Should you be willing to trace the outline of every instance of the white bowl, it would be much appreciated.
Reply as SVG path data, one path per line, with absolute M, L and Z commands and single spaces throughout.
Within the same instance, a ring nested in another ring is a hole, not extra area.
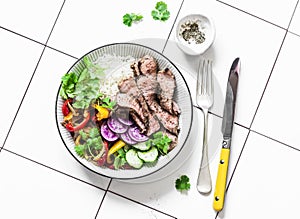
M 190 133 L 193 119 L 193 108 L 190 91 L 182 74 L 176 66 L 166 57 L 162 54 L 148 47 L 132 43 L 116 43 L 114 44 L 105 45 L 91 51 L 75 62 L 68 72 L 73 72 L 76 74 L 80 74 L 86 66 L 83 61 L 83 57 L 87 57 L 92 61 L 100 59 L 106 55 L 115 55 L 123 58 L 118 62 L 110 61 L 107 65 L 112 65 L 111 69 L 107 69 L 106 74 L 109 76 L 108 79 L 113 79 L 114 72 L 122 66 L 122 60 L 127 60 L 129 56 L 137 59 L 145 55 L 149 55 L 155 58 L 160 69 L 169 68 L 173 73 L 176 79 L 176 86 L 174 95 L 174 99 L 182 110 L 179 119 L 179 125 L 180 131 L 178 137 L 178 143 L 174 149 L 164 156 L 160 156 L 156 163 L 148 163 L 139 169 L 129 169 L 115 170 L 105 167 L 96 166 L 91 162 L 83 158 L 79 157 L 74 149 L 75 145 L 73 137 L 69 131 L 60 124 L 65 119 L 61 109 L 64 101 L 59 94 L 60 86 L 57 93 L 56 110 L 56 121 L 58 130 L 62 140 L 68 150 L 75 159 L 85 167 L 94 172 L 103 176 L 125 180 L 142 178 L 150 175 L 164 168 L 170 164 L 171 166 L 171 161 L 180 154 L 185 144 Z
M 211 18 L 207 16 L 200 14 L 191 14 L 184 17 L 178 22 L 176 32 L 176 37 L 175 37 L 177 44 L 181 50 L 188 54 L 189 55 L 198 55 L 202 54 L 213 44 L 215 37 L 215 27 L 213 22 Z M 196 24 L 197 27 L 198 24 L 198 31 L 193 31 L 192 36 L 196 34 L 199 38 L 196 40 L 192 37 L 188 38 L 186 34 L 186 33 L 190 31 L 189 27 L 187 27 L 187 23 L 192 23 Z M 201 38 L 203 36 L 204 36 L 204 40 L 202 43 Z

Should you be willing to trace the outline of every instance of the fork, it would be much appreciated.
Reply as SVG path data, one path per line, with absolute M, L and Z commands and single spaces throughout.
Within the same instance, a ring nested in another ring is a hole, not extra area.
M 208 111 L 213 104 L 213 90 L 212 67 L 212 60 L 204 60 L 200 59 L 199 68 L 197 76 L 196 101 L 197 105 L 201 108 L 204 116 L 204 126 L 203 141 L 202 156 L 201 163 L 198 175 L 197 184 L 197 190 L 201 193 L 206 194 L 210 192 L 212 188 L 211 178 L 209 166 L 208 153 L 207 133 L 208 121 Z

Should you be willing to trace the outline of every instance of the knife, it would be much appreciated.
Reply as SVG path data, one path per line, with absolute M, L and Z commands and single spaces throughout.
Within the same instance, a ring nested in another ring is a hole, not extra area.
M 223 114 L 222 128 L 223 138 L 222 146 L 219 165 L 218 167 L 218 171 L 216 183 L 214 196 L 213 207 L 217 212 L 223 210 L 226 187 L 228 167 L 230 152 L 232 132 L 233 126 L 236 101 L 237 89 L 240 70 L 241 63 L 240 62 L 240 58 L 236 58 L 233 62 L 229 72 L 229 76 L 227 84 L 226 96 Z

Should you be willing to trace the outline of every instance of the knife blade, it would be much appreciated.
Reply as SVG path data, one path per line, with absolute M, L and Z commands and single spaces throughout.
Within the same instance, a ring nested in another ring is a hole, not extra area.
M 241 63 L 240 58 L 236 58 L 233 62 L 231 66 L 227 83 L 227 86 L 225 102 L 223 114 L 222 129 L 223 138 L 220 159 L 216 183 L 214 196 L 213 207 L 216 211 L 220 211 L 223 209 L 225 196 L 227 178 L 228 166 L 230 154 L 231 140 L 234 121 L 234 118 L 236 101 L 238 82 L 240 71 Z

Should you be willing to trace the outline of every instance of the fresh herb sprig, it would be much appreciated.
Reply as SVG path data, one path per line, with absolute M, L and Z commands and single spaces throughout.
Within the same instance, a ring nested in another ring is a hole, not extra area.
M 102 138 L 101 137 L 98 129 L 96 128 L 91 128 L 88 133 L 82 130 L 79 131 L 82 141 L 84 141 L 84 143 L 75 146 L 75 151 L 80 157 L 84 157 L 87 153 L 88 154 L 92 156 L 97 156 L 92 152 L 101 150 L 103 146 Z
M 85 63 L 86 68 L 84 68 L 80 75 L 77 83 L 75 87 L 75 93 L 74 91 L 75 98 L 75 102 L 73 103 L 73 107 L 80 109 L 85 109 L 89 107 L 92 101 L 93 101 L 98 98 L 99 94 L 100 81 L 104 75 L 104 69 L 92 63 L 88 57 L 84 57 L 83 59 L 84 65 Z
M 189 177 L 185 175 L 181 175 L 180 178 L 176 179 L 175 184 L 175 188 L 180 191 L 180 192 L 189 190 L 190 188 L 190 186 Z
M 172 141 L 167 135 L 163 135 L 163 132 L 160 131 L 153 134 L 153 139 L 149 139 L 146 143 L 146 144 L 150 144 L 157 147 L 161 154 L 167 154 L 168 152 L 169 146 Z
M 154 10 L 151 11 L 151 14 L 154 20 L 156 20 L 165 21 L 169 19 L 170 15 L 170 11 L 168 11 L 167 6 L 167 4 L 165 2 L 161 1 L 159 2 L 157 2 Z
M 132 23 L 135 23 L 142 20 L 143 18 L 143 16 L 139 14 L 133 13 L 126 13 L 123 17 L 123 24 L 127 25 L 128 27 L 132 26 Z

